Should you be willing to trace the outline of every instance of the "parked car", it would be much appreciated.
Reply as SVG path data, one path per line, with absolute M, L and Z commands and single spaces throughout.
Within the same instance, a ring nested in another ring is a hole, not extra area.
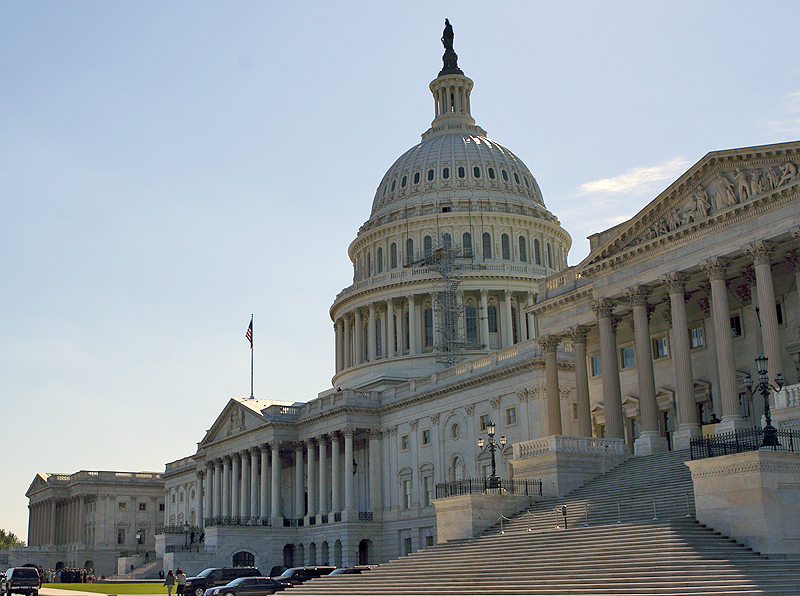
M 7 596 L 11 596 L 11 594 L 24 594 L 28 596 L 38 596 L 38 592 L 41 585 L 41 580 L 37 569 L 33 567 L 13 567 L 8 569 L 0 580 L 0 594 Z
M 222 568 L 208 568 L 204 570 L 196 576 L 187 578 L 184 591 L 187 596 L 203 596 L 207 589 L 223 586 L 240 577 L 256 577 L 264 575 L 255 567 L 224 567 Z
M 292 586 L 299 585 L 311 579 L 330 574 L 337 567 L 333 566 L 311 566 L 309 567 L 294 567 L 286 570 L 281 575 L 274 578 L 280 582 L 291 584 Z
M 269 577 L 240 577 L 223 586 L 214 587 L 206 590 L 205 596 L 263 596 L 287 589 L 290 585 Z
M 369 566 L 355 566 L 351 567 L 339 568 L 333 570 L 329 575 L 357 574 L 360 574 L 364 572 L 368 571 L 373 568 Z

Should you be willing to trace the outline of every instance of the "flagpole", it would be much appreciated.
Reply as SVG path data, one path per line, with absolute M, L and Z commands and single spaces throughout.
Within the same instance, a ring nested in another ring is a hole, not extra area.
M 253 369 L 254 371 L 253 364 L 253 351 L 254 353 L 252 337 L 253 315 L 251 313 L 251 321 L 250 325 L 251 329 L 251 392 L 250 399 L 254 398 L 253 383 L 253 376 L 254 378 Z

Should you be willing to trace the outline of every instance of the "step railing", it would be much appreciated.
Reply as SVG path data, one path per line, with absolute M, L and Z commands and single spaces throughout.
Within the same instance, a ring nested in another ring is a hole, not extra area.
M 779 429 L 769 426 L 764 428 L 740 429 L 707 437 L 692 439 L 690 443 L 692 460 L 700 459 L 766 449 L 774 451 L 793 452 L 800 449 L 800 431 L 795 431 L 788 429 Z

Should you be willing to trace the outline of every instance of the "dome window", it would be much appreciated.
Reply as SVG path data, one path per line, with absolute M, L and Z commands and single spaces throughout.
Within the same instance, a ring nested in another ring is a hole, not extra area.
M 385 198 L 385 196 L 387 191 L 388 185 L 389 184 L 385 185 L 383 189 L 383 193 L 382 193 Z
M 510 260 L 511 258 L 510 251 L 510 247 L 509 236 L 506 234 L 502 234 L 501 239 L 502 260 Z
M 478 166 L 474 166 L 473 171 L 473 176 L 476 178 L 480 178 L 481 174 L 480 168 Z
M 490 167 L 488 169 L 488 175 L 490 179 L 494 180 L 496 177 L 494 168 Z
M 482 240 L 483 258 L 486 259 L 492 259 L 491 242 L 491 237 L 488 232 L 484 232 L 482 236 Z
M 523 179 L 527 188 L 531 187 L 530 186 L 527 177 L 523 176 Z
M 458 169 L 458 177 L 461 178 L 465 178 L 466 174 L 465 169 L 463 166 L 459 166 Z
M 525 237 L 521 236 L 518 238 L 519 248 L 520 260 L 524 262 L 528 262 L 527 254 Z
M 520 180 L 518 175 L 515 171 L 514 173 L 514 178 L 516 183 L 519 184 L 520 184 Z
M 442 173 L 443 180 L 444 179 L 449 179 L 450 174 L 449 169 L 449 167 L 444 167 Z
M 419 183 L 420 181 L 420 174 L 419 172 L 415 172 L 414 177 L 414 182 L 413 182 L 415 185 Z
M 402 180 L 401 181 L 401 188 L 405 188 L 407 183 L 407 176 L 403 176 Z
M 427 173 L 427 180 L 429 181 L 433 181 L 435 173 L 434 174 L 434 169 L 429 169 Z
M 507 171 L 504 168 L 501 173 L 502 173 L 503 180 L 507 182 L 509 181 L 509 179 Z
M 394 192 L 396 184 L 396 180 L 393 180 L 392 183 L 391 187 L 391 191 Z

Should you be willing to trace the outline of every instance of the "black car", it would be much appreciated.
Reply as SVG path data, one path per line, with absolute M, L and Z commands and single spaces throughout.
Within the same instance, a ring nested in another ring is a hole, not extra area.
M 202 571 L 198 576 L 187 578 L 184 591 L 187 596 L 203 596 L 208 589 L 225 585 L 236 579 L 243 577 L 258 577 L 264 575 L 255 567 L 225 567 L 223 568 L 208 568 Z
M 323 575 L 327 575 L 337 568 L 334 566 L 312 566 L 308 567 L 297 567 L 289 568 L 280 575 L 274 578 L 278 581 L 284 583 L 291 584 L 292 586 L 299 585 L 311 579 L 319 577 Z
M 364 565 L 366 566 L 359 566 L 339 568 L 333 570 L 329 575 L 361 574 L 364 572 L 369 571 L 372 567 Z
M 11 596 L 11 594 L 24 594 L 28 596 L 38 596 L 38 592 L 41 585 L 40 577 L 36 568 L 30 567 L 12 567 L 7 570 L 0 580 L 0 594 Z
M 205 593 L 205 596 L 263 596 L 287 589 L 289 585 L 271 578 L 265 577 L 242 577 L 232 581 L 229 584 L 208 589 Z

